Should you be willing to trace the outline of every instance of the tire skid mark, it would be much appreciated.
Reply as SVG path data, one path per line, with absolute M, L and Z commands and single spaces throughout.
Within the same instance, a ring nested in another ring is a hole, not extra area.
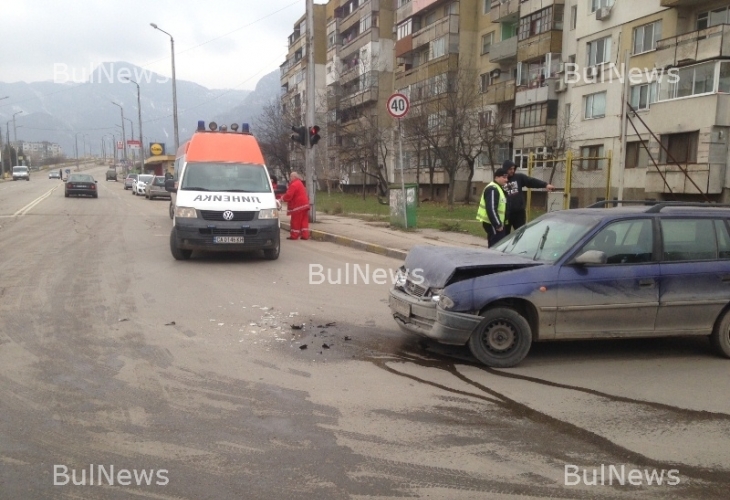
M 458 371 L 455 364 L 448 364 L 441 361 L 425 361 L 421 358 L 414 357 L 408 361 L 423 367 L 443 370 L 489 396 L 475 395 L 466 391 L 456 390 L 444 385 L 409 374 L 400 371 L 388 365 L 388 363 L 403 363 L 402 359 L 370 359 L 371 363 L 380 368 L 393 374 L 455 394 L 472 397 L 493 403 L 521 418 L 526 418 L 535 423 L 546 426 L 591 444 L 612 455 L 618 457 L 623 461 L 658 469 L 666 469 L 679 468 L 683 476 L 716 484 L 727 484 L 728 471 L 705 468 L 682 463 L 664 462 L 656 460 L 619 445 L 602 436 L 573 424 L 561 420 L 529 407 L 510 398 L 469 378 Z M 479 366 L 481 368 L 488 372 L 487 368 Z

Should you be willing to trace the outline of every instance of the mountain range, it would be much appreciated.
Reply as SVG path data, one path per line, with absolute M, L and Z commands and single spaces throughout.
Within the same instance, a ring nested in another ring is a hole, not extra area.
M 166 144 L 166 154 L 174 154 L 173 104 L 171 79 L 125 62 L 108 62 L 99 66 L 82 81 L 65 81 L 59 77 L 57 81 L 0 83 L 0 96 L 11 96 L 0 103 L 0 125 L 4 142 L 7 138 L 28 141 L 47 141 L 60 144 L 66 157 L 74 157 L 77 140 L 79 156 L 86 154 L 101 155 L 103 137 L 108 156 L 113 139 L 122 140 L 121 113 L 119 105 L 123 108 L 127 140 L 131 139 L 133 127 L 135 139 L 139 139 L 137 96 L 137 86 L 123 78 L 130 78 L 139 84 L 144 143 L 159 142 Z M 279 70 L 260 78 L 254 91 L 231 89 L 209 89 L 192 82 L 178 79 L 176 83 L 179 139 L 182 144 L 196 129 L 198 120 L 215 121 L 220 124 L 249 122 L 255 134 L 256 121 L 265 105 L 280 96 Z M 15 112 L 15 126 L 11 120 Z

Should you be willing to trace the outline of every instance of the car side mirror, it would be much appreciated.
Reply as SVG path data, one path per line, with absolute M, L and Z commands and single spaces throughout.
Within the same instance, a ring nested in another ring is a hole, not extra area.
M 172 193 L 176 193 L 177 192 L 177 188 L 175 187 L 175 183 L 176 184 L 174 179 L 166 179 L 165 182 L 165 190 Z
M 588 250 L 577 256 L 572 262 L 573 264 L 582 265 L 580 266 L 589 265 L 598 265 L 607 263 L 607 256 L 604 252 L 597 250 Z

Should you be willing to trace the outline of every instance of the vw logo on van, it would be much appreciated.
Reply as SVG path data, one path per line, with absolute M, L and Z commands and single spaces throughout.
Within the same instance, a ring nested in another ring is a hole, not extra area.
M 234 216 L 234 214 L 232 211 L 228 210 L 225 210 L 222 215 L 223 219 L 228 221 L 233 220 Z

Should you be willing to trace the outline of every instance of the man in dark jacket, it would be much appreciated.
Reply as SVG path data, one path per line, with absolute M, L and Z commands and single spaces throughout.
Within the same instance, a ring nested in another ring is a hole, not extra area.
M 555 189 L 553 185 L 539 179 L 528 176 L 522 173 L 516 173 L 516 164 L 510 160 L 506 160 L 503 164 L 502 168 L 508 170 L 508 180 L 504 187 L 508 200 L 508 209 L 507 218 L 508 222 L 505 228 L 505 235 L 509 234 L 512 229 L 518 229 L 526 223 L 526 199 L 523 191 L 523 187 L 530 188 L 546 188 L 549 192 Z
M 480 204 L 476 218 L 481 221 L 484 229 L 488 237 L 488 246 L 491 248 L 506 235 L 505 228 L 508 202 L 503 187 L 506 183 L 508 179 L 508 174 L 507 169 L 499 168 L 495 172 L 493 181 L 486 186 L 481 197 Z

